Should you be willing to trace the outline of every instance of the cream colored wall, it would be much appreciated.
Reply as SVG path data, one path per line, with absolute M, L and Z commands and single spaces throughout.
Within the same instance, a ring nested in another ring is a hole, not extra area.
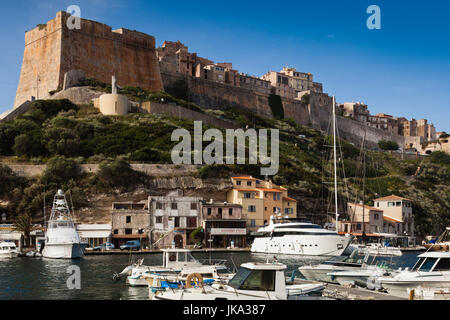
M 101 113 L 105 115 L 126 115 L 129 111 L 129 103 L 127 97 L 122 95 L 116 94 L 105 94 L 100 96 L 98 101 L 98 105 Z

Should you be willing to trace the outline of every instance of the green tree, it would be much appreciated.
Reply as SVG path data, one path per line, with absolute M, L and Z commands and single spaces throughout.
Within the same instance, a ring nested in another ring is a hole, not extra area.
M 30 245 L 29 241 L 30 237 L 30 233 L 36 229 L 33 225 L 32 219 L 30 215 L 28 214 L 20 214 L 15 220 L 13 224 L 13 228 L 14 230 L 22 233 L 24 237 L 24 246 L 27 247 Z
M 270 94 L 268 98 L 268 102 L 271 109 L 272 113 L 275 118 L 280 120 L 284 119 L 284 110 L 282 100 L 280 96 L 279 95 L 271 94 Z
M 395 151 L 399 149 L 399 144 L 394 141 L 390 141 L 382 140 L 378 142 L 379 147 L 383 150 L 387 151 L 388 150 Z
M 202 241 L 204 237 L 203 227 L 199 226 L 201 227 L 199 227 L 193 231 L 192 232 L 190 235 L 191 239 L 195 242 L 195 241 L 202 242 Z
M 119 189 L 122 191 L 126 191 L 129 190 L 133 187 L 142 182 L 142 176 L 140 173 L 133 170 L 128 162 L 126 162 L 121 156 L 112 162 L 105 161 L 100 164 L 99 169 L 96 175 L 97 179 L 97 186 L 104 190 Z
M 66 183 L 71 179 L 77 180 L 81 175 L 81 169 L 78 163 L 71 159 L 68 159 L 62 156 L 55 156 L 48 161 L 47 166 L 41 178 L 42 183 L 46 184 L 51 183 L 56 184 L 60 186 Z

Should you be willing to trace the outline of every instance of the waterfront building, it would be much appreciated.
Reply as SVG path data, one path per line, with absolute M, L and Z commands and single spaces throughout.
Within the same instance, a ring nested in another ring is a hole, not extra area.
M 233 188 L 227 192 L 227 202 L 242 205 L 242 218 L 247 221 L 247 231 L 252 232 L 269 223 L 271 215 L 281 216 L 289 218 L 297 218 L 297 202 L 295 199 L 288 197 L 288 190 L 275 184 L 271 181 L 266 181 L 254 178 L 251 176 L 242 175 L 231 178 Z
M 163 248 L 171 247 L 174 241 L 176 248 L 183 248 L 195 244 L 190 236 L 192 232 L 201 226 L 201 207 L 203 198 L 199 197 L 194 197 L 184 196 L 182 190 L 177 190 L 167 194 L 166 196 L 149 196 L 149 205 L 151 218 L 152 242 L 156 247 Z
M 237 204 L 232 204 L 225 202 L 213 202 L 211 201 L 202 205 L 202 213 L 204 236 L 204 242 L 207 248 L 226 248 L 232 246 L 242 248 L 246 247 L 246 221 L 242 219 L 242 206 Z
M 112 231 L 112 224 L 77 224 L 76 228 L 82 242 L 88 243 L 88 247 L 92 248 L 100 245 L 106 243 L 111 242 L 112 238 L 111 229 Z
M 340 220 L 338 223 L 338 231 L 341 233 L 350 233 L 356 236 L 361 236 L 363 231 L 365 232 L 367 236 L 377 236 L 376 234 L 383 232 L 383 210 L 378 209 L 370 206 L 360 204 L 352 203 L 348 203 L 347 207 L 349 219 L 345 220 Z
M 394 195 L 380 198 L 374 200 L 375 206 L 376 208 L 384 211 L 385 225 L 385 232 L 391 231 L 398 235 L 403 235 L 414 236 L 414 221 L 412 205 L 412 201 L 409 199 L 401 197 Z M 391 230 L 392 225 L 396 230 Z
M 112 243 L 118 248 L 127 241 L 136 240 L 140 240 L 142 248 L 149 245 L 150 219 L 149 205 L 147 199 L 139 202 L 114 202 L 112 205 L 112 217 L 111 221 L 112 235 Z

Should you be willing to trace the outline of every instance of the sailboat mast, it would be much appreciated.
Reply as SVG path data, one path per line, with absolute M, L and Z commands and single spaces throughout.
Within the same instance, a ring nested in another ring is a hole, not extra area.
M 337 135 L 336 128 L 336 107 L 335 96 L 333 96 L 333 140 L 334 160 L 334 175 L 335 207 L 335 228 L 337 233 L 338 231 L 338 201 L 337 182 L 337 157 L 336 136 Z

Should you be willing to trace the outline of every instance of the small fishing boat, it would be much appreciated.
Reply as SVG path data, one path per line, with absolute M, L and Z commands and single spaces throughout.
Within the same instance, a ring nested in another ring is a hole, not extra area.
M 325 284 L 312 283 L 293 285 L 286 285 L 286 280 L 285 275 L 286 265 L 279 263 L 244 263 L 239 269 L 232 279 L 226 284 L 213 284 L 210 286 L 204 286 L 201 279 L 197 279 L 198 286 L 194 286 L 188 281 L 185 287 L 177 289 L 149 291 L 150 296 L 150 300 L 298 300 L 307 299 L 313 296 L 321 297 Z
M 205 266 L 204 264 L 193 257 L 190 249 L 173 248 L 168 249 L 162 249 L 163 257 L 162 265 L 158 266 L 150 266 L 144 265 L 144 259 L 141 259 L 125 268 L 121 273 L 114 275 L 113 279 L 119 279 L 124 276 L 128 277 L 126 281 L 130 286 L 147 286 L 147 281 L 141 276 L 144 274 L 150 274 L 155 273 L 159 274 L 163 273 L 166 274 L 168 273 L 177 274 L 184 270 L 189 273 L 191 273 L 196 270 Z M 227 267 L 225 265 L 225 260 L 221 260 L 213 265 L 218 271 L 227 271 Z
M 386 246 L 381 244 L 382 243 L 368 243 L 370 244 L 362 245 L 353 245 L 355 250 L 357 250 L 359 255 L 364 255 L 367 253 L 371 255 L 384 256 L 390 257 L 397 256 L 402 256 L 402 252 L 399 248 Z
M 428 243 L 423 245 L 427 250 L 432 251 L 445 251 L 449 252 L 450 250 L 450 227 L 447 227 L 443 234 L 439 237 L 435 243 Z
M 0 242 L 0 259 L 5 258 L 14 258 L 19 256 L 19 252 L 14 242 Z

